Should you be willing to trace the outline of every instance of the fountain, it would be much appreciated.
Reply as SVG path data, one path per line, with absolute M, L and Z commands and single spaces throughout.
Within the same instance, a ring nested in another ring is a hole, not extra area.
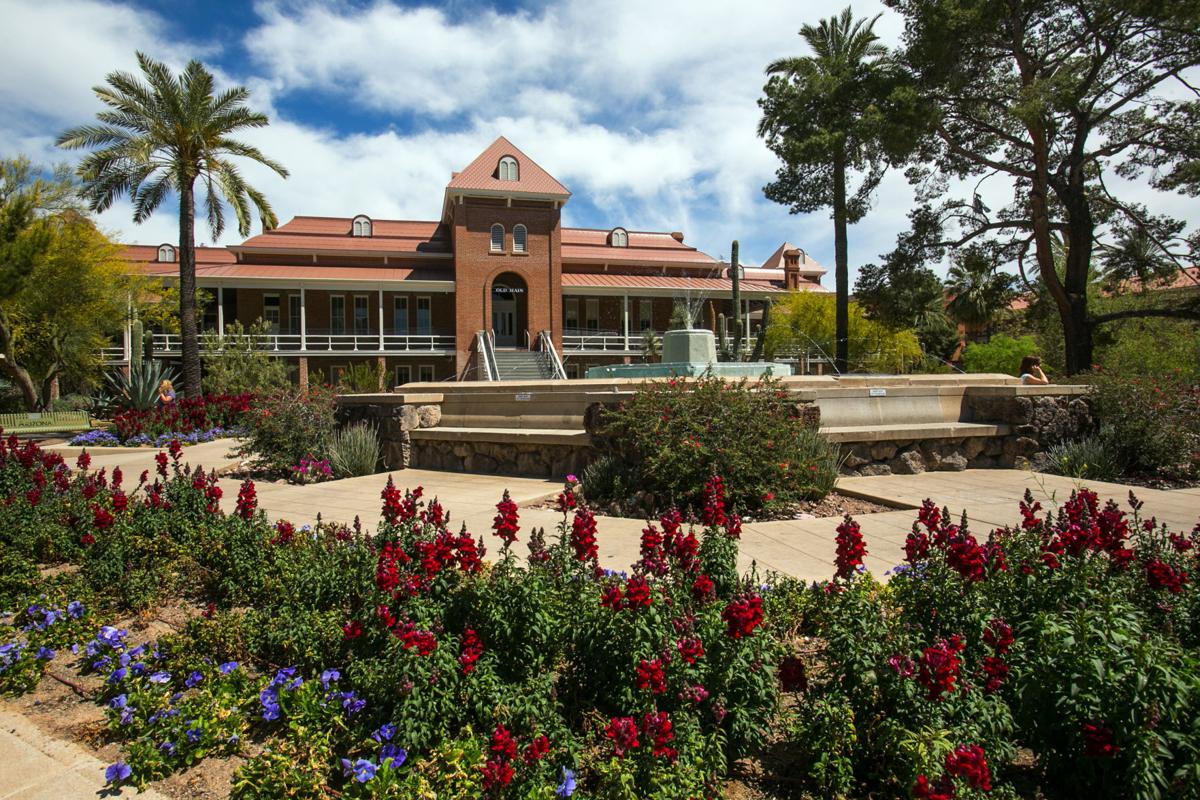
M 665 332 L 662 341 L 662 359 L 660 363 L 618 364 L 588 368 L 587 375 L 589 379 L 672 377 L 695 377 L 706 373 L 723 377 L 758 379 L 769 373 L 776 378 L 792 375 L 791 365 L 777 362 L 717 362 L 715 336 L 712 331 L 701 329 L 680 329 Z

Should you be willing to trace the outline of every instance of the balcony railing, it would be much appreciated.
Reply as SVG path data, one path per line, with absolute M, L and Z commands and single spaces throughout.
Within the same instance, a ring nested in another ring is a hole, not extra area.
M 566 328 L 563 334 L 563 352 L 638 352 L 642 350 L 643 331 L 630 330 L 628 337 L 618 330 L 589 330 L 574 328 Z M 655 331 L 655 335 L 661 338 L 662 332 Z
M 269 334 L 258 339 L 257 349 L 268 352 L 291 353 L 349 352 L 442 353 L 454 351 L 456 337 L 452 334 L 431 333 L 423 334 L 407 334 L 385 333 L 381 339 L 379 333 L 335 333 L 323 331 L 309 331 L 303 337 L 298 333 Z M 156 355 L 176 355 L 182 352 L 181 335 L 158 333 L 153 335 L 153 350 Z M 125 347 L 115 346 L 102 349 L 102 357 L 106 363 L 121 363 L 127 358 Z

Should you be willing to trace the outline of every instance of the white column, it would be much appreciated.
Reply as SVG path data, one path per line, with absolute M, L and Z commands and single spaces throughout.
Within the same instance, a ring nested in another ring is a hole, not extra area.
M 306 339 L 306 303 L 305 290 L 302 285 L 300 288 L 300 349 L 302 352 L 307 350 Z
M 751 329 L 750 320 L 750 303 L 749 299 L 743 300 L 744 305 L 744 309 L 742 314 L 742 318 L 744 326 L 743 343 L 744 347 L 749 346 L 751 338 L 750 333 Z
M 217 314 L 218 336 L 223 337 L 225 328 L 224 317 L 224 293 L 223 286 L 217 286 Z
M 629 297 L 627 294 L 623 296 L 623 326 L 624 350 L 628 351 L 630 349 L 629 342 Z
M 382 287 L 378 291 L 378 331 L 379 349 L 382 353 L 384 349 L 384 312 L 383 299 L 384 295 Z

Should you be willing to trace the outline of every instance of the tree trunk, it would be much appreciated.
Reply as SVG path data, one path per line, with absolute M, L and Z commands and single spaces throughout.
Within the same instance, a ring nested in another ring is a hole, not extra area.
M 844 150 L 838 146 L 833 155 L 833 215 L 835 230 L 835 368 L 838 373 L 845 373 L 848 369 L 848 250 L 846 194 L 846 167 Z
M 186 397 L 201 397 L 201 375 L 196 307 L 196 284 L 194 230 L 194 192 L 192 182 L 180 186 L 180 260 L 179 265 L 180 287 L 180 326 L 182 345 L 183 392 Z
M 26 369 L 18 364 L 15 355 L 15 348 L 11 327 L 6 316 L 0 312 L 0 361 L 0 371 L 14 383 L 20 391 L 27 410 L 31 412 L 40 410 L 40 400 L 33 380 Z

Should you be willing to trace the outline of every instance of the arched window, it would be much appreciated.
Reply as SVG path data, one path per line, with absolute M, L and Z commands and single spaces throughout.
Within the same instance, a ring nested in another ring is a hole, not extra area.
M 628 234 L 626 230 L 622 228 L 614 228 L 610 234 L 610 245 L 614 247 L 628 247 Z
M 498 179 L 504 181 L 515 181 L 519 179 L 518 168 L 518 164 L 514 157 L 506 156 L 500 159 L 498 167 Z
M 527 229 L 523 224 L 517 224 L 513 230 L 513 251 L 517 253 L 523 253 L 527 252 Z
M 158 248 L 158 261 L 163 262 L 174 262 L 176 259 L 176 250 L 172 245 L 164 244 Z
M 504 228 L 501 224 L 497 223 L 491 226 L 491 235 L 490 248 L 492 252 L 504 252 Z
M 358 237 L 370 237 L 372 234 L 372 224 L 370 219 L 364 215 L 359 215 L 354 218 L 353 223 L 352 235 Z

